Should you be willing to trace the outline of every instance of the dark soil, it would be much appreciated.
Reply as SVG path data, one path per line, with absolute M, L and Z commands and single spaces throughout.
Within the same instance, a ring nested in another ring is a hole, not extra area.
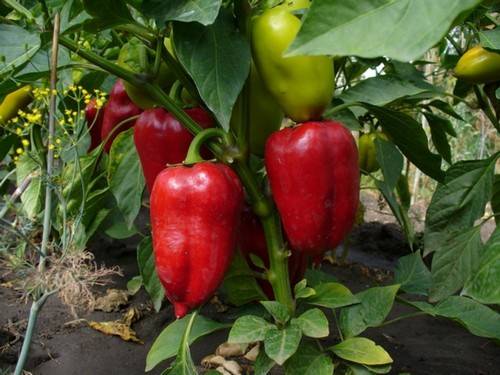
M 133 327 L 140 339 L 144 341 L 143 345 L 123 341 L 119 338 L 104 335 L 89 328 L 84 324 L 74 326 L 64 324 L 75 319 L 56 297 L 51 297 L 41 312 L 27 367 L 30 372 L 37 375 L 76 375 L 143 374 L 147 352 L 155 338 L 173 318 L 171 306 L 165 303 L 160 313 L 148 312 Z M 371 338 L 386 349 L 395 361 L 392 373 L 429 374 L 468 374 L 473 375 L 500 374 L 500 348 L 491 341 L 474 336 L 452 322 L 424 316 L 405 320 L 380 328 L 367 330 L 364 335 Z M 346 266 L 333 266 L 324 261 L 322 268 L 354 291 L 359 291 L 374 285 L 391 283 L 391 271 L 398 256 L 407 252 L 403 237 L 396 226 L 390 224 L 368 223 L 354 232 L 349 258 L 350 264 Z M 14 368 L 25 329 L 29 306 L 20 303 L 18 294 L 11 289 L 0 287 L 0 369 Z M 103 294 L 108 287 L 125 289 L 127 281 L 137 274 L 134 241 L 122 242 L 110 242 L 100 238 L 93 246 L 97 261 L 109 266 L 120 265 L 125 276 L 115 278 L 115 284 L 98 291 Z M 207 337 L 192 346 L 193 358 L 198 365 L 203 357 L 214 352 L 217 346 L 227 338 L 227 331 L 222 331 Z M 107 321 L 119 319 L 126 308 L 119 312 L 114 313 L 94 312 L 83 314 L 81 318 L 98 321 Z M 131 298 L 130 305 L 143 308 L 149 304 L 146 294 L 142 290 Z M 410 311 L 406 306 L 396 305 L 389 319 Z M 213 306 L 208 306 L 204 314 L 216 319 L 222 315 L 215 314 Z M 167 364 L 155 368 L 150 374 L 160 374 Z M 330 330 L 335 333 L 333 321 Z

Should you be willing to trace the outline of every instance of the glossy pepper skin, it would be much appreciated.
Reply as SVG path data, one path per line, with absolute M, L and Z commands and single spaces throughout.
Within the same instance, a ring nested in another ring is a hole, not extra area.
M 149 192 L 152 191 L 154 182 L 158 174 L 169 164 L 174 164 L 181 163 L 185 158 L 190 144 L 193 139 L 192 134 L 186 129 L 182 125 L 173 115 L 162 108 L 145 110 L 138 118 L 134 127 L 134 142 L 141 161 L 143 171 Z M 214 122 L 213 117 L 202 108 L 192 108 L 184 111 L 203 128 L 214 127 Z M 210 155 L 206 149 L 204 153 Z
M 324 110 L 333 97 L 334 87 L 334 70 L 332 58 L 324 56 L 299 56 L 286 58 L 282 56 L 294 39 L 301 25 L 301 21 L 286 6 L 282 5 L 265 11 L 260 16 L 253 20 L 251 28 L 253 58 L 265 85 L 278 102 L 286 115 L 296 122 L 302 122 L 320 118 Z
M 475 46 L 462 55 L 455 68 L 454 72 L 457 77 L 467 82 L 475 84 L 484 83 L 488 83 L 500 81 L 500 54 L 486 50 L 480 46 Z
M 17 115 L 18 111 L 23 109 L 30 104 L 33 99 L 31 93 L 31 86 L 27 85 L 20 88 L 6 95 L 4 99 L 0 105 L 0 123 L 6 123 Z
M 162 171 L 156 179 L 151 196 L 151 218 L 154 253 L 157 273 L 165 289 L 166 295 L 174 306 L 176 318 L 181 318 L 188 312 L 204 303 L 215 291 L 221 282 L 230 264 L 236 244 L 236 239 L 243 201 L 243 188 L 235 173 L 227 165 L 205 161 L 189 166 L 173 166 Z
M 127 121 L 130 118 L 139 114 L 143 111 L 131 101 L 126 92 L 122 80 L 117 80 L 110 93 L 108 101 L 105 106 L 103 116 L 101 134 L 101 140 L 106 142 L 104 148 L 105 152 L 109 152 L 113 141 L 119 133 L 130 128 L 135 125 L 135 120 Z M 113 130 L 118 126 L 120 126 L 118 130 Z
M 148 55 L 148 51 L 143 42 L 136 38 L 133 38 L 121 48 L 117 62 L 120 66 L 135 73 L 145 74 L 146 75 L 151 73 L 153 69 L 153 63 Z M 152 108 L 156 105 L 156 101 L 151 97 L 147 91 L 141 87 L 133 85 L 125 81 L 124 86 L 127 93 L 130 98 L 136 105 L 142 109 Z M 152 81 L 168 92 L 170 88 L 175 81 L 176 77 L 163 61 L 160 65 L 157 75 Z
M 372 173 L 380 169 L 380 166 L 377 160 L 376 155 L 376 146 L 375 141 L 377 138 L 385 140 L 388 140 L 387 136 L 381 132 L 372 132 L 363 134 L 359 137 L 358 144 L 359 161 L 359 165 L 361 172 L 366 173 Z
M 238 244 L 239 248 L 246 259 L 250 267 L 255 271 L 262 272 L 262 269 L 254 266 L 249 255 L 253 254 L 259 257 L 267 268 L 269 267 L 269 258 L 265 235 L 262 225 L 259 219 L 252 211 L 250 207 L 245 206 L 243 210 L 241 218 L 240 233 L 238 239 Z M 307 266 L 307 256 L 301 253 L 293 252 L 288 259 L 288 266 L 290 282 L 292 287 L 304 277 Z M 274 295 L 271 284 L 267 280 L 257 279 L 258 283 L 269 299 L 274 299 Z
M 282 219 L 283 226 L 292 249 L 314 256 L 336 247 L 350 231 L 354 222 L 359 198 L 359 173 L 357 147 L 350 131 L 338 122 L 324 120 L 320 122 L 308 122 L 295 127 L 286 128 L 271 135 L 266 144 L 265 163 L 274 200 Z
M 259 156 L 263 156 L 264 152 L 265 143 L 270 134 L 280 128 L 284 115 L 279 105 L 271 94 L 264 85 L 260 76 L 256 69 L 255 65 L 252 63 L 249 77 L 248 86 L 248 140 L 250 152 Z M 231 121 L 231 127 L 235 129 L 241 120 L 243 103 L 240 95 L 233 111 Z
M 90 129 L 91 143 L 89 149 L 91 151 L 98 147 L 101 142 L 101 136 L 104 108 L 97 108 L 96 103 L 96 98 L 92 98 L 86 106 L 85 111 L 85 116 L 87 124 Z

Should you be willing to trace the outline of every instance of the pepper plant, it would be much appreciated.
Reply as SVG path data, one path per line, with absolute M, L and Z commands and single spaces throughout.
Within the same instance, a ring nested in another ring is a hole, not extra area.
M 392 323 L 386 320 L 395 302 L 409 306 L 416 311 L 397 320 L 423 314 L 455 320 L 475 335 L 500 340 L 500 316 L 490 305 L 500 304 L 499 233 L 497 228 L 485 243 L 479 233 L 484 222 L 498 218 L 500 206 L 500 179 L 495 167 L 500 154 L 493 149 L 485 159 L 463 161 L 451 152 L 450 139 L 457 136 L 454 126 L 464 120 L 456 110 L 460 106 L 481 111 L 491 126 L 500 132 L 498 60 L 500 51 L 499 2 L 475 0 L 312 0 L 209 0 L 164 2 L 153 0 L 70 0 L 61 2 L 4 0 L 0 30 L 3 43 L 0 76 L 2 157 L 9 162 L 4 183 L 16 173 L 18 188 L 29 175 L 31 186 L 11 197 L 2 210 L 2 219 L 13 207 L 43 229 L 39 272 L 44 273 L 46 256 L 65 257 L 68 247 L 82 249 L 96 231 L 118 240 L 139 233 L 136 220 L 144 198 L 149 197 L 152 234 L 145 231 L 137 250 L 140 275 L 130 283 L 143 285 L 159 311 L 166 293 L 178 317 L 159 334 L 146 359 L 146 372 L 177 355 L 165 374 L 196 373 L 188 345 L 213 331 L 230 327 L 229 343 L 262 343 L 254 368 L 256 374 L 266 374 L 276 365 L 283 366 L 286 374 L 389 373 L 394 360 L 386 350 L 362 335 L 367 328 Z M 320 270 L 305 272 L 305 266 L 320 262 L 324 253 L 337 247 L 352 229 L 358 207 L 360 172 L 378 188 L 403 229 L 412 252 L 398 261 L 393 284 L 370 288 L 356 294 Z M 8 155 L 23 140 L 12 129 L 18 112 L 30 103 L 17 90 L 21 84 L 44 90 L 50 73 L 51 102 L 44 115 L 50 125 L 30 129 L 33 157 L 21 160 Z M 409 217 L 408 169 L 412 166 L 438 184 L 427 212 L 423 245 L 417 246 Z M 74 90 L 84 94 L 88 124 L 75 120 L 80 125 L 65 138 L 73 142 L 54 164 L 55 120 L 60 112 L 81 113 L 82 109 L 57 91 L 57 77 L 60 83 L 76 82 Z M 238 316 L 228 324 L 209 320 L 198 311 L 226 278 L 221 287 L 227 302 L 240 307 Z M 33 295 L 33 307 L 16 374 L 22 371 L 38 314 L 46 299 L 58 290 L 45 283 Z M 101 97 L 92 98 L 93 89 L 110 91 L 108 102 L 96 112 Z M 50 238 L 61 242 L 61 248 L 47 246 Z M 429 62 L 430 51 L 440 58 Z M 359 135 L 359 153 L 353 135 Z

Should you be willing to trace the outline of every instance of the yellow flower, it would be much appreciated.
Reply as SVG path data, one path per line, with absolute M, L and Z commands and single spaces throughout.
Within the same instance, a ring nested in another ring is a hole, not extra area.
M 61 139 L 57 138 L 56 140 L 56 144 L 60 144 L 61 143 Z
M 17 148 L 16 151 L 16 153 L 20 155 L 23 154 L 24 150 L 21 148 Z
M 12 123 L 16 123 L 20 120 L 19 119 L 18 117 L 14 117 L 11 121 Z
M 49 150 L 53 150 L 54 149 L 54 145 L 53 144 L 49 144 L 48 147 Z
M 61 126 L 65 124 L 65 122 L 64 118 L 59 120 L 59 125 L 61 125 Z
M 18 156 L 15 156 L 14 159 L 15 163 L 16 162 L 19 160 Z
M 22 129 L 20 128 L 16 128 L 16 134 L 20 135 L 21 133 L 22 135 Z
M 22 141 L 21 141 L 24 147 L 25 145 L 25 147 L 29 146 L 30 143 L 29 142 L 27 139 L 22 139 Z

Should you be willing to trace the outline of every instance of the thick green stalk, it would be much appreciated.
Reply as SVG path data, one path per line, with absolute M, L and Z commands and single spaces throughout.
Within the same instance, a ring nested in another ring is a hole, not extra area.
M 222 139 L 225 146 L 232 146 L 232 140 L 229 133 L 224 132 L 221 128 L 210 128 L 202 131 L 195 136 L 191 143 L 189 148 L 185 159 L 184 164 L 193 164 L 199 162 L 204 161 L 203 157 L 200 154 L 200 150 L 202 146 L 208 139 L 217 137 Z

